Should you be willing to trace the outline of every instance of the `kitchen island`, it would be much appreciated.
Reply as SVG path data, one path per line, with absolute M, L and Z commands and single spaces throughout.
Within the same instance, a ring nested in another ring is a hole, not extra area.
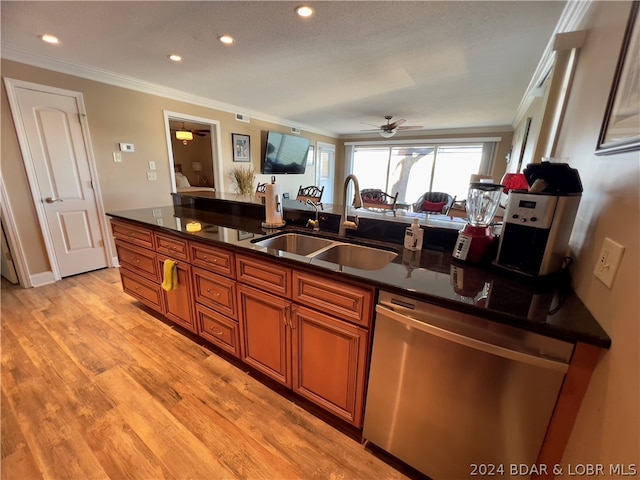
M 178 205 L 108 213 L 116 222 L 149 234 L 148 252 L 124 241 L 114 228 L 117 245 L 135 253 L 148 253 L 155 274 L 142 278 L 137 267 L 122 265 L 123 284 L 134 281 L 134 286 L 124 290 L 145 303 L 150 298 L 137 293 L 139 288 L 155 289 L 158 309 L 169 319 L 219 346 L 225 346 L 244 362 L 291 388 L 295 392 L 357 428 L 361 428 L 373 323 L 373 303 L 379 290 L 394 292 L 455 311 L 572 343 L 576 347 L 538 460 L 549 463 L 559 461 L 592 371 L 602 350 L 610 347 L 610 338 L 571 290 L 533 284 L 499 271 L 455 262 L 447 249 L 409 252 L 397 244 L 355 237 L 348 240 L 394 251 L 398 254 L 394 260 L 379 270 L 360 270 L 257 245 L 254 241 L 275 235 L 280 232 L 262 230 L 260 218 L 208 211 L 187 206 L 189 200 Z M 172 297 L 159 289 L 161 263 L 170 254 L 184 269 L 178 282 L 190 285 L 185 295 Z M 338 347 L 346 374 L 339 368 L 331 374 L 343 388 L 337 392 L 319 372 L 327 365 L 314 366 L 312 358 Z M 277 363 L 281 370 L 276 369 L 260 351 L 259 339 L 273 334 L 282 339 L 282 356 Z M 255 331 L 260 326 L 246 319 L 272 316 L 277 319 L 271 331 Z M 218 255 L 213 263 L 203 263 L 205 248 Z M 311 233 L 310 229 L 292 223 L 284 230 Z M 201 231 L 188 233 L 187 224 L 200 222 Z M 320 232 L 321 236 L 337 239 L 333 232 Z M 314 340 L 307 345 L 303 333 Z M 230 311 L 219 308 L 226 302 Z M 214 296 L 207 299 L 207 288 Z M 193 320 L 184 324 L 185 316 Z M 321 298 L 328 291 L 330 298 Z

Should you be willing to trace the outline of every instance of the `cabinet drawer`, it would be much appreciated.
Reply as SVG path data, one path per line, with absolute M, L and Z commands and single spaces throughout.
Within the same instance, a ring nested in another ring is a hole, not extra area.
M 188 243 L 186 240 L 171 236 L 157 233 L 155 233 L 156 251 L 162 254 L 171 256 L 173 258 L 180 260 L 188 261 L 189 258 L 188 253 Z
M 152 250 L 155 248 L 152 230 L 143 227 L 135 226 L 131 224 L 112 219 L 111 222 L 112 230 L 114 238 L 123 240 Z
M 293 281 L 293 300 L 302 305 L 307 306 L 328 314 L 366 327 L 370 327 L 373 308 L 374 289 L 357 286 L 331 280 L 325 277 L 295 271 Z
M 268 292 L 288 298 L 291 298 L 291 269 L 269 262 L 264 261 L 251 257 L 246 257 L 241 255 L 237 255 L 236 260 L 237 278 L 240 282 L 260 288 Z
M 233 253 L 226 250 L 198 243 L 190 242 L 190 247 L 192 264 L 206 269 L 209 271 L 235 279 L 235 272 L 234 257 Z
M 160 285 L 139 277 L 125 269 L 120 268 L 120 273 L 124 292 L 125 292 L 137 299 L 149 307 L 157 311 L 162 313 L 162 290 Z
M 155 258 L 155 254 L 151 251 L 135 246 L 116 238 L 115 242 L 117 254 L 121 267 L 131 270 L 135 273 L 156 282 L 160 280 L 160 273 Z
M 199 336 L 239 358 L 240 357 L 239 340 L 239 326 L 237 322 L 222 315 L 202 305 L 196 305 L 197 327 Z
M 193 266 L 194 289 L 196 301 L 201 303 L 233 319 L 237 319 L 236 296 L 236 286 L 235 281 Z

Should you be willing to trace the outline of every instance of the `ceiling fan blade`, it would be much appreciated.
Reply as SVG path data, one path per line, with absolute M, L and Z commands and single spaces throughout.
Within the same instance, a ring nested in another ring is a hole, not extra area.
M 373 124 L 365 122 L 360 122 L 360 124 L 364 125 L 368 125 L 374 127 L 378 128 L 377 129 L 381 128 L 380 126 Z
M 399 119 L 388 125 L 390 126 L 393 128 L 394 128 L 406 122 L 406 120 L 404 119 Z
M 399 130 L 418 130 L 423 128 L 423 126 L 401 126 L 396 128 Z

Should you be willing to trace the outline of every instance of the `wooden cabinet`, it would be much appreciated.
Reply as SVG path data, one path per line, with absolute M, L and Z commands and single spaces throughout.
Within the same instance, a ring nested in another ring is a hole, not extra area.
M 343 420 L 357 427 L 362 427 L 366 376 L 368 368 L 369 330 L 373 312 L 374 288 L 336 280 L 327 276 L 290 268 L 278 260 L 238 253 L 158 229 L 145 227 L 112 220 L 113 229 L 124 291 L 172 321 L 227 352 Z M 161 288 L 165 260 L 176 261 L 178 288 L 167 292 Z
M 163 299 L 161 286 L 156 282 L 152 282 L 136 275 L 126 269 L 122 268 L 120 270 L 121 279 L 124 291 L 149 307 L 163 314 Z
M 375 290 L 371 287 L 356 286 L 342 282 L 334 281 L 325 277 L 304 272 L 294 271 L 293 278 L 293 300 L 300 304 L 314 308 L 320 311 L 329 313 L 333 316 L 365 326 L 369 328 L 371 321 Z
M 156 260 L 154 252 L 128 243 L 116 238 L 115 242 L 117 254 L 121 267 L 146 278 L 153 282 L 158 282 L 161 276 Z
M 212 272 L 231 278 L 235 278 L 235 262 L 233 253 L 223 249 L 190 241 L 190 247 L 191 261 L 194 266 L 200 267 Z
M 198 335 L 237 357 L 240 357 L 240 335 L 238 322 L 227 317 L 201 304 L 196 304 L 196 320 Z
M 237 281 L 262 289 L 274 294 L 287 298 L 291 298 L 291 278 L 292 274 L 291 269 L 274 262 L 270 262 L 253 257 L 241 255 L 236 255 L 237 273 Z
M 248 286 L 238 284 L 238 303 L 239 307 L 242 344 L 241 353 L 243 361 L 270 377 L 291 388 L 291 341 L 288 328 L 289 327 L 291 302 Z
M 236 282 L 227 278 L 197 267 L 192 267 L 195 299 L 198 303 L 202 304 L 231 318 L 237 320 L 236 294 Z
M 238 299 L 243 361 L 335 415 L 358 427 L 362 426 L 369 339 L 368 329 L 353 324 L 370 326 L 373 297 L 372 289 L 334 281 L 325 277 L 292 270 L 294 302 L 248 285 L 238 284 Z M 287 291 L 279 288 L 286 277 L 286 268 L 238 255 L 237 260 L 238 279 L 269 291 Z M 340 318 L 350 319 L 351 323 Z
M 365 389 L 365 377 L 368 346 L 368 331 L 362 328 L 307 308 L 296 306 L 293 308 L 292 329 L 292 354 L 293 388 L 295 392 L 321 406 L 330 412 L 352 424 L 359 426 L 363 420 L 363 408 Z
M 155 233 L 155 237 L 156 251 L 162 255 L 166 255 L 172 258 L 188 262 L 189 260 L 188 242 L 184 239 L 175 236 L 164 234 Z
M 118 220 L 112 219 L 111 222 L 113 234 L 115 239 L 120 239 L 139 246 L 153 250 L 155 249 L 154 239 L 152 230 L 148 228 L 142 227 Z
M 165 260 L 171 260 L 176 261 L 177 277 L 177 287 L 169 291 L 162 290 L 164 297 L 164 302 L 165 308 L 163 314 L 170 320 L 180 325 L 190 331 L 196 333 L 193 293 L 192 295 L 191 266 L 187 263 L 158 254 L 157 257 L 159 267 L 162 271 Z

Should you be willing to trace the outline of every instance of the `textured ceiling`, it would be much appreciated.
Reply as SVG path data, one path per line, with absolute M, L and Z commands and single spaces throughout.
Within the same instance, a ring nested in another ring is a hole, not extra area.
M 94 73 L 104 71 L 182 91 L 231 106 L 231 111 L 280 119 L 287 124 L 329 133 L 352 134 L 368 127 L 360 122 L 381 125 L 386 114 L 407 119 L 407 125 L 421 125 L 430 130 L 510 125 L 527 87 L 560 18 L 565 2 L 556 1 L 417 1 L 310 1 L 317 13 L 310 19 L 300 19 L 293 11 L 300 2 L 270 1 L 59 2 L 1 1 L 2 56 L 27 63 L 56 62 L 60 68 L 86 66 Z M 56 34 L 62 43 L 48 46 L 37 37 L 44 33 Z M 215 39 L 222 33 L 232 34 L 237 42 L 228 48 Z M 185 58 L 179 65 L 166 59 L 169 53 L 179 53 Z

